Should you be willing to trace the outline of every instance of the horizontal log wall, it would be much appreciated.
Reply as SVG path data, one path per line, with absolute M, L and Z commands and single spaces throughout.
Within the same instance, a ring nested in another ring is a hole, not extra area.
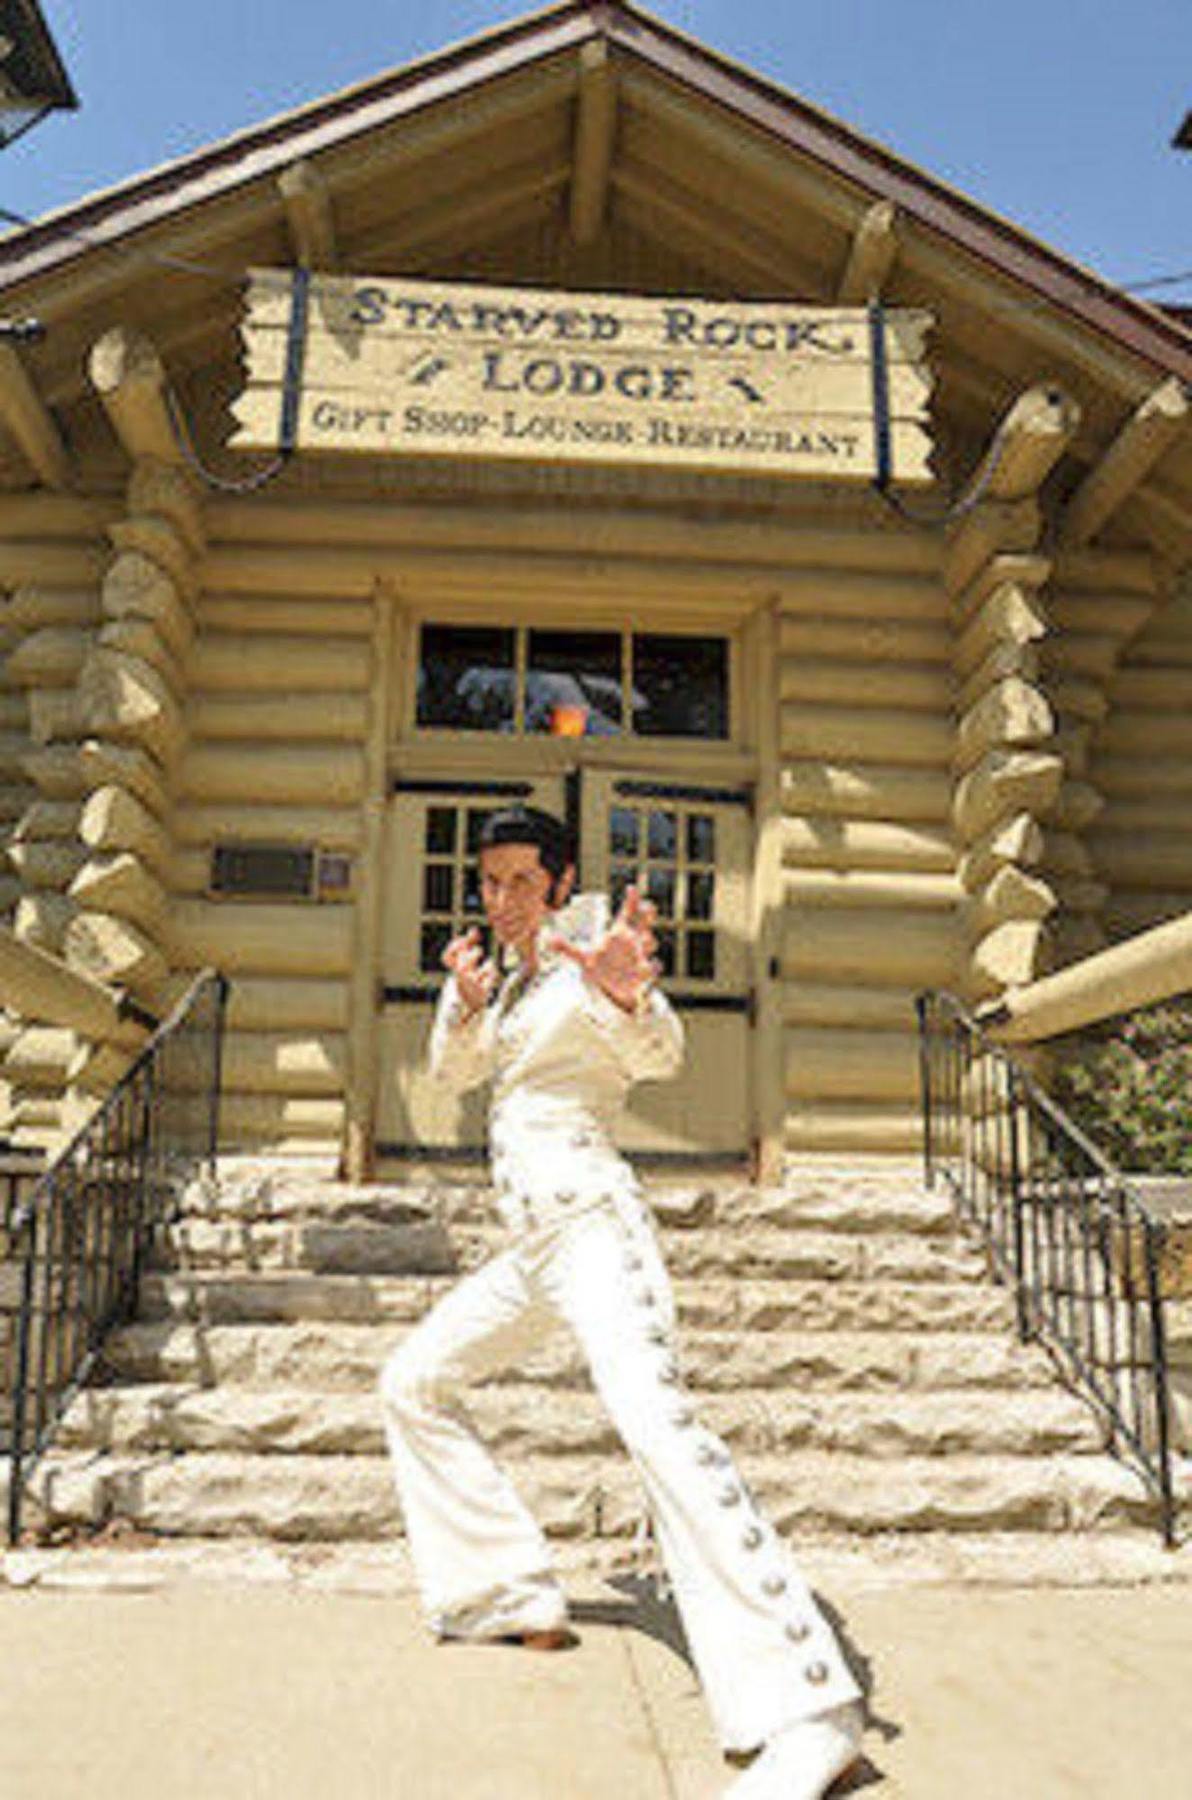
M 192 970 L 213 962 L 231 978 L 222 1134 L 227 1147 L 339 1150 L 344 1118 L 353 902 L 241 899 L 211 892 L 212 852 L 221 843 L 308 847 L 359 855 L 372 623 L 372 605 L 354 599 L 290 598 L 283 568 L 275 593 L 206 592 L 198 602 L 186 717 L 187 743 L 178 765 L 174 825 L 172 949 L 178 967 Z
M 1110 936 L 1116 941 L 1192 909 L 1192 599 L 1184 595 L 1161 609 L 1131 643 L 1109 688 L 1109 713 L 1093 742 L 1088 776 L 1104 802 L 1088 839 L 1095 877 L 1108 890 L 1103 915 Z
M 953 984 L 958 970 L 960 891 L 949 814 L 951 753 L 949 639 L 943 588 L 931 573 L 826 570 L 783 582 L 779 625 L 785 927 L 782 959 L 787 1145 L 792 1152 L 913 1151 L 920 1141 L 914 993 L 921 986 Z

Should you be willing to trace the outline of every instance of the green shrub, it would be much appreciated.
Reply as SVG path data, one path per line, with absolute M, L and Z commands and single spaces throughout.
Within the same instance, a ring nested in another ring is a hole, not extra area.
M 1192 1174 L 1192 999 L 1190 995 L 1057 1040 L 1057 1069 L 1050 1086 L 1054 1096 L 1113 1163 L 1124 1169 L 1149 1173 Z

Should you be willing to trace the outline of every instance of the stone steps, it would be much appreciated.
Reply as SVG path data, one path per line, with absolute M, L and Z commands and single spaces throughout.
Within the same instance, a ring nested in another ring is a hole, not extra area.
M 993 1396 L 1011 1390 L 1055 1386 L 1054 1368 L 1045 1353 L 1004 1336 L 978 1331 L 848 1331 L 831 1329 L 744 1334 L 733 1330 L 680 1334 L 684 1376 L 694 1392 L 744 1393 L 782 1390 L 797 1394 L 810 1384 L 827 1391 L 972 1389 L 982 1396 L 980 1405 L 993 1404 Z M 104 1379 L 125 1384 L 173 1382 L 211 1386 L 226 1383 L 255 1388 L 302 1386 L 325 1392 L 374 1391 L 383 1363 L 402 1336 L 389 1325 L 308 1321 L 287 1326 L 160 1321 L 137 1323 L 114 1334 L 103 1350 Z M 562 1332 L 536 1352 L 504 1386 L 528 1375 L 542 1389 L 574 1390 L 588 1384 L 583 1361 Z
M 423 1221 L 392 1224 L 340 1219 L 258 1220 L 185 1218 L 164 1229 L 155 1248 L 154 1266 L 167 1271 L 228 1269 L 336 1274 L 453 1274 L 493 1253 L 502 1242 L 499 1232 Z M 942 1237 L 845 1231 L 750 1222 L 744 1230 L 729 1223 L 665 1233 L 666 1261 L 674 1279 L 699 1276 L 815 1280 L 983 1281 L 984 1260 L 969 1244 Z
M 964 1454 L 876 1459 L 837 1452 L 803 1451 L 780 1457 L 743 1457 L 741 1472 L 770 1521 L 783 1534 L 811 1531 L 845 1535 L 924 1531 L 1107 1530 L 1150 1523 L 1153 1511 L 1133 1473 L 1107 1458 L 1086 1455 L 1006 1456 Z M 30 1509 L 54 1529 L 97 1529 L 117 1517 L 140 1530 L 171 1536 L 250 1536 L 288 1540 L 374 1539 L 401 1531 L 387 1460 L 377 1455 L 311 1455 L 265 1456 L 207 1452 L 94 1455 L 49 1452 L 32 1476 Z M 517 1465 L 518 1488 L 546 1531 L 554 1537 L 622 1538 L 634 1532 L 642 1511 L 634 1474 L 623 1457 L 529 1457 Z
M 712 1224 L 814 1229 L 870 1234 L 879 1232 L 955 1237 L 956 1223 L 952 1206 L 942 1191 L 930 1192 L 920 1187 L 917 1172 L 855 1172 L 813 1167 L 797 1172 L 795 1187 L 760 1190 L 734 1181 L 712 1180 L 694 1185 L 645 1183 L 645 1191 L 655 1220 L 664 1233 L 679 1233 Z M 352 1184 L 308 1177 L 273 1164 L 256 1164 L 224 1174 L 217 1189 L 197 1181 L 184 1198 L 183 1211 L 189 1220 L 209 1222 L 225 1221 L 367 1223 L 386 1227 L 435 1223 L 451 1228 L 475 1227 L 493 1233 L 492 1191 L 484 1184 Z
M 971 1282 L 953 1283 L 775 1278 L 679 1281 L 675 1295 L 685 1329 L 736 1327 L 741 1330 L 822 1329 L 886 1329 L 894 1331 L 1012 1329 L 1014 1307 L 1005 1291 Z M 419 1316 L 446 1284 L 423 1277 L 354 1276 L 275 1271 L 244 1273 L 211 1271 L 147 1277 L 142 1284 L 141 1317 L 146 1320 L 184 1319 L 206 1324 L 301 1321 L 403 1323 Z
M 704 1398 L 699 1421 L 743 1453 L 758 1455 L 816 1449 L 874 1458 L 985 1452 L 998 1455 L 1048 1455 L 1059 1452 L 1099 1452 L 1103 1443 L 1090 1410 L 1061 1389 L 1027 1389 L 1003 1397 L 996 1408 L 974 1406 L 971 1391 L 888 1393 L 824 1392 L 814 1390 Z M 382 1455 L 386 1447 L 375 1392 L 316 1392 L 306 1388 L 264 1390 L 162 1383 L 123 1389 L 92 1389 L 79 1396 L 65 1419 L 57 1440 L 63 1449 L 111 1452 L 205 1451 L 280 1454 Z M 546 1391 L 523 1383 L 473 1389 L 468 1406 L 487 1445 L 500 1455 L 570 1457 L 619 1453 L 619 1438 L 593 1393 Z
M 922 1538 L 933 1543 L 1076 1532 L 1129 1544 L 1153 1529 L 1154 1507 L 1137 1477 L 1104 1454 L 1093 1414 L 1059 1385 L 1049 1356 L 1016 1340 L 1012 1298 L 987 1278 L 983 1256 L 959 1234 L 945 1198 L 922 1191 L 913 1170 L 876 1163 L 852 1170 L 823 1163 L 792 1169 L 783 1188 L 757 1191 L 734 1179 L 655 1184 L 650 1192 L 679 1311 L 679 1360 L 702 1425 L 727 1439 L 765 1510 L 784 1534 L 837 1544 Z M 502 1242 L 483 1184 L 437 1180 L 355 1187 L 279 1163 L 247 1158 L 222 1171 L 218 1189 L 195 1183 L 162 1236 L 142 1288 L 140 1317 L 105 1343 L 96 1385 L 78 1397 L 33 1481 L 30 1517 L 57 1533 L 131 1530 L 206 1541 L 247 1536 L 289 1546 L 376 1543 L 400 1530 L 383 1443 L 377 1383 L 387 1357 L 433 1301 Z M 562 1326 L 529 1359 L 470 1392 L 469 1409 L 548 1531 L 561 1539 L 623 1547 L 640 1514 L 636 1480 L 569 1335 Z

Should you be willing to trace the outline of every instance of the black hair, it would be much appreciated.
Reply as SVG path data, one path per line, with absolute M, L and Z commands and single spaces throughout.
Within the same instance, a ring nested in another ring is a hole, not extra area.
M 478 847 L 480 851 L 502 844 L 527 844 L 537 847 L 541 864 L 552 878 L 552 897 L 563 874 L 575 865 L 576 856 L 574 835 L 569 825 L 554 815 L 539 808 L 519 804 L 490 813 L 481 827 Z

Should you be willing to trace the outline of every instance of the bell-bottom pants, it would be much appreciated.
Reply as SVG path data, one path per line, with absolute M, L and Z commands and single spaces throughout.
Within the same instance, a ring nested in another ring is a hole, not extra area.
M 637 1199 L 592 1207 L 545 1229 L 532 1229 L 445 1295 L 386 1362 L 380 1384 L 387 1436 L 415 1570 L 427 1612 L 443 1635 L 480 1636 L 560 1622 L 566 1611 L 543 1534 L 471 1428 L 462 1398 L 465 1385 L 525 1355 L 560 1318 L 571 1328 L 589 1364 L 594 1384 L 632 1459 L 646 1494 L 662 1555 L 718 1735 L 725 1750 L 750 1750 L 783 1727 L 859 1697 L 835 1636 L 785 1547 L 754 1506 L 724 1443 L 697 1423 L 674 1362 L 672 1292 L 644 1207 Z

